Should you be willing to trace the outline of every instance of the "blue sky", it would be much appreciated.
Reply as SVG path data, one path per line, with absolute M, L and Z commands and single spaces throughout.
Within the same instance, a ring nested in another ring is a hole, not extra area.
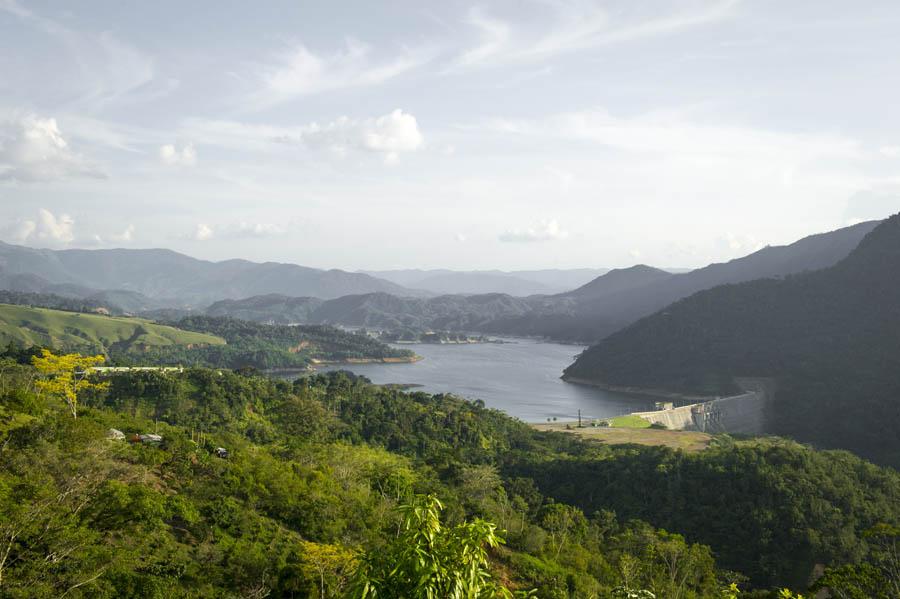
M 237 257 L 352 269 L 413 267 L 488 268 L 611 267 L 643 262 L 663 266 L 699 266 L 900 210 L 900 7 L 896 2 L 790 2 L 734 0 L 443 2 L 52 2 L 0 0 L 0 240 L 40 247 L 168 247 L 210 260 Z

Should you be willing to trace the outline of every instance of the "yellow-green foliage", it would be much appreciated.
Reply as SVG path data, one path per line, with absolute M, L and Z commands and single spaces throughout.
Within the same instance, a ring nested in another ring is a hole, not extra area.
M 102 355 L 92 356 L 83 356 L 79 354 L 56 355 L 44 348 L 40 357 L 36 356 L 31 360 L 36 370 L 43 377 L 36 381 L 36 386 L 41 392 L 64 399 L 74 417 L 77 417 L 78 401 L 78 392 L 84 390 L 102 390 L 108 388 L 108 383 L 94 381 L 89 378 L 94 371 L 94 367 L 103 363 L 105 359 Z
M 0 304 L 0 343 L 6 344 L 11 341 L 25 345 L 37 345 L 91 352 L 105 352 L 112 344 L 125 343 L 131 348 L 182 345 L 222 345 L 226 343 L 222 338 L 202 333 L 181 330 L 173 327 L 161 325 L 140 318 L 113 317 L 15 305 Z

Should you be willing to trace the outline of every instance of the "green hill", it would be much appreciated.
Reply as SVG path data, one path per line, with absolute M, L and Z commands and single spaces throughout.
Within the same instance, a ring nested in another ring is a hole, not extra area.
M 775 377 L 779 386 L 769 414 L 769 430 L 826 446 L 849 449 L 882 462 L 900 466 L 900 440 L 895 429 L 900 417 L 900 285 L 900 215 L 896 215 L 876 227 L 847 258 L 830 268 L 781 279 L 770 279 L 717 287 L 676 303 L 611 336 L 587 351 L 565 371 L 566 378 L 591 380 L 611 384 L 714 394 L 729 393 L 735 376 Z
M 59 349 L 106 353 L 113 351 L 124 352 L 174 346 L 182 346 L 186 348 L 225 345 L 225 340 L 220 337 L 198 332 L 187 331 L 137 318 L 114 317 L 16 305 L 0 304 L 0 340 L 4 345 L 10 342 L 28 346 L 36 345 L 49 346 Z
M 310 376 L 292 382 L 222 370 L 112 372 L 108 389 L 82 396 L 79 418 L 73 419 L 58 398 L 32 393 L 33 367 L 0 356 L 0 530 L 7 557 L 0 592 L 3 598 L 238 597 L 361 597 L 350 591 L 353 573 L 362 560 L 390 555 L 403 524 L 397 508 L 422 493 L 435 493 L 444 503 L 444 523 L 453 524 L 483 518 L 502 529 L 507 544 L 488 551 L 491 572 L 510 589 L 535 589 L 540 598 L 625 597 L 618 587 L 650 590 L 660 599 L 723 599 L 722 588 L 737 580 L 747 599 L 775 597 L 766 590 L 789 585 L 804 590 L 817 563 L 830 568 L 847 564 L 868 577 L 867 589 L 833 596 L 886 599 L 895 595 L 867 590 L 886 588 L 891 572 L 872 571 L 886 553 L 868 532 L 879 524 L 900 525 L 900 474 L 842 452 L 821 452 L 779 439 L 739 441 L 717 436 L 705 451 L 689 454 L 663 447 L 605 446 L 560 433 L 540 432 L 495 410 L 454 397 L 378 387 L 344 373 Z M 117 439 L 113 428 L 125 434 L 156 432 L 159 442 L 131 443 Z M 377 597 L 420 597 L 411 593 L 383 593 Z

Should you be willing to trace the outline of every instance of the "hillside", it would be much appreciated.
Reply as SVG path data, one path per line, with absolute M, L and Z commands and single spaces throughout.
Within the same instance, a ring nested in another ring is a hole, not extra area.
M 900 419 L 900 279 L 900 214 L 886 220 L 865 237 L 850 255 L 830 268 L 779 279 L 768 279 L 713 288 L 681 301 L 613 335 L 588 350 L 567 369 L 564 376 L 616 385 L 638 386 L 715 394 L 729 392 L 733 376 L 777 377 L 777 401 L 771 406 L 770 430 L 827 446 L 846 448 L 886 463 L 900 466 L 900 445 L 895 426 Z
M 674 275 L 666 271 L 645 265 L 636 265 L 629 268 L 612 270 L 600 276 L 588 283 L 562 295 L 583 300 L 596 300 L 619 293 L 640 288 L 651 283 L 668 279 Z
M 486 328 L 486 332 L 535 335 L 549 338 L 593 343 L 654 312 L 678 300 L 714 286 L 771 277 L 781 277 L 831 266 L 848 255 L 879 222 L 872 221 L 804 238 L 787 246 L 767 247 L 744 257 L 724 263 L 714 264 L 685 273 L 672 275 L 616 293 L 611 293 L 595 300 L 588 297 L 576 304 L 571 311 L 564 310 L 530 314 L 497 322 Z M 595 283 L 600 285 L 601 277 Z
M 845 453 L 820 452 L 778 439 L 742 442 L 717 437 L 705 451 L 689 454 L 664 448 L 600 446 L 559 433 L 541 433 L 494 410 L 449 396 L 398 392 L 340 373 L 283 381 L 226 371 L 192 369 L 179 373 L 139 372 L 111 374 L 109 389 L 82 398 L 79 419 L 72 419 L 57 398 L 34 393 L 32 368 L 0 357 L 0 529 L 8 540 L 2 594 L 11 597 L 58 597 L 77 584 L 73 597 L 360 596 L 349 591 L 368 562 L 395 551 L 402 520 L 398 506 L 414 503 L 418 494 L 433 493 L 443 501 L 445 526 L 481 518 L 496 525 L 506 542 L 486 553 L 488 571 L 511 590 L 536 590 L 536 597 L 614 597 L 614 588 L 648 589 L 658 597 L 723 598 L 723 588 L 736 580 L 744 592 L 790 586 L 805 591 L 814 565 L 870 572 L 882 554 L 879 538 L 866 533 L 881 522 L 888 543 L 892 526 L 899 525 L 900 475 Z M 127 435 L 157 431 L 159 442 L 133 443 L 108 437 L 111 427 Z M 888 580 L 875 573 L 868 588 Z M 65 560 L 45 558 L 65 553 Z
M 225 345 L 223 338 L 199 332 L 186 331 L 136 318 L 113 317 L 16 305 L 0 304 L 0 343 L 5 345 L 11 342 L 20 345 L 36 345 L 89 353 L 145 351 L 152 348 L 216 346 Z
M 269 293 L 330 298 L 351 294 L 385 292 L 400 295 L 417 295 L 415 291 L 368 275 L 337 270 L 323 270 L 275 262 L 257 263 L 244 260 L 229 260 L 218 262 L 199 260 L 173 251 L 160 249 L 58 250 L 36 249 L 0 243 L 0 282 L 5 288 L 20 291 L 41 291 L 61 294 L 59 285 L 73 285 L 72 293 L 80 293 L 84 296 L 101 292 L 134 292 L 162 302 L 168 307 L 197 306 L 228 298 L 240 298 Z

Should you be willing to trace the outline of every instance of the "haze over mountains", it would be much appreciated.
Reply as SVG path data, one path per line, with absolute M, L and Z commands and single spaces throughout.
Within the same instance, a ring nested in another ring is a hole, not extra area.
M 551 339 L 591 343 L 675 301 L 717 285 L 788 275 L 833 265 L 847 255 L 879 221 L 872 221 L 809 237 L 786 246 L 768 247 L 742 258 L 684 273 L 674 273 L 644 265 L 608 271 L 590 269 L 516 272 L 388 271 L 393 281 L 362 273 L 315 269 L 289 264 L 251 262 L 239 259 L 211 263 L 166 250 L 40 250 L 0 243 L 0 288 L 29 292 L 53 293 L 113 305 L 130 312 L 149 312 L 172 307 L 263 322 L 289 323 L 322 323 L 390 329 L 401 328 L 461 330 L 497 334 L 537 336 Z M 604 273 L 575 288 L 556 294 L 539 293 L 523 297 L 497 292 L 463 295 L 468 291 L 500 285 L 524 293 L 529 290 L 558 288 L 564 281 L 579 281 L 596 272 Z M 442 286 L 455 291 L 453 295 L 428 296 Z M 397 280 L 419 288 L 402 286 Z
M 675 274 L 643 265 L 611 271 L 572 291 L 551 296 L 541 295 L 518 298 L 502 294 L 487 294 L 468 296 L 442 296 L 434 298 L 402 298 L 383 293 L 364 294 L 325 301 L 279 297 L 256 297 L 218 303 L 210 308 L 212 314 L 281 322 L 316 322 L 380 328 L 413 327 L 458 329 L 497 334 L 538 336 L 558 340 L 591 343 L 677 300 L 717 285 L 789 275 L 833 265 L 849 254 L 878 221 L 873 221 L 805 238 L 787 246 L 767 247 L 743 258 L 681 274 Z
M 502 293 L 514 296 L 563 293 L 581 286 L 606 273 L 609 269 L 582 268 L 580 269 L 559 269 L 520 271 L 455 271 L 444 269 L 425 270 L 415 269 L 379 271 L 361 271 L 373 276 L 393 282 L 406 287 L 425 290 L 437 294 L 471 294 Z
M 138 293 L 160 304 L 188 307 L 204 306 L 221 299 L 247 297 L 263 293 L 281 293 L 287 295 L 306 295 L 328 299 L 350 294 L 382 292 L 413 296 L 422 293 L 364 274 L 333 270 L 324 270 L 275 262 L 257 263 L 238 259 L 219 262 L 200 260 L 165 249 L 59 250 L 36 249 L 0 243 L 0 286 L 19 291 L 36 291 L 68 294 L 107 291 Z

